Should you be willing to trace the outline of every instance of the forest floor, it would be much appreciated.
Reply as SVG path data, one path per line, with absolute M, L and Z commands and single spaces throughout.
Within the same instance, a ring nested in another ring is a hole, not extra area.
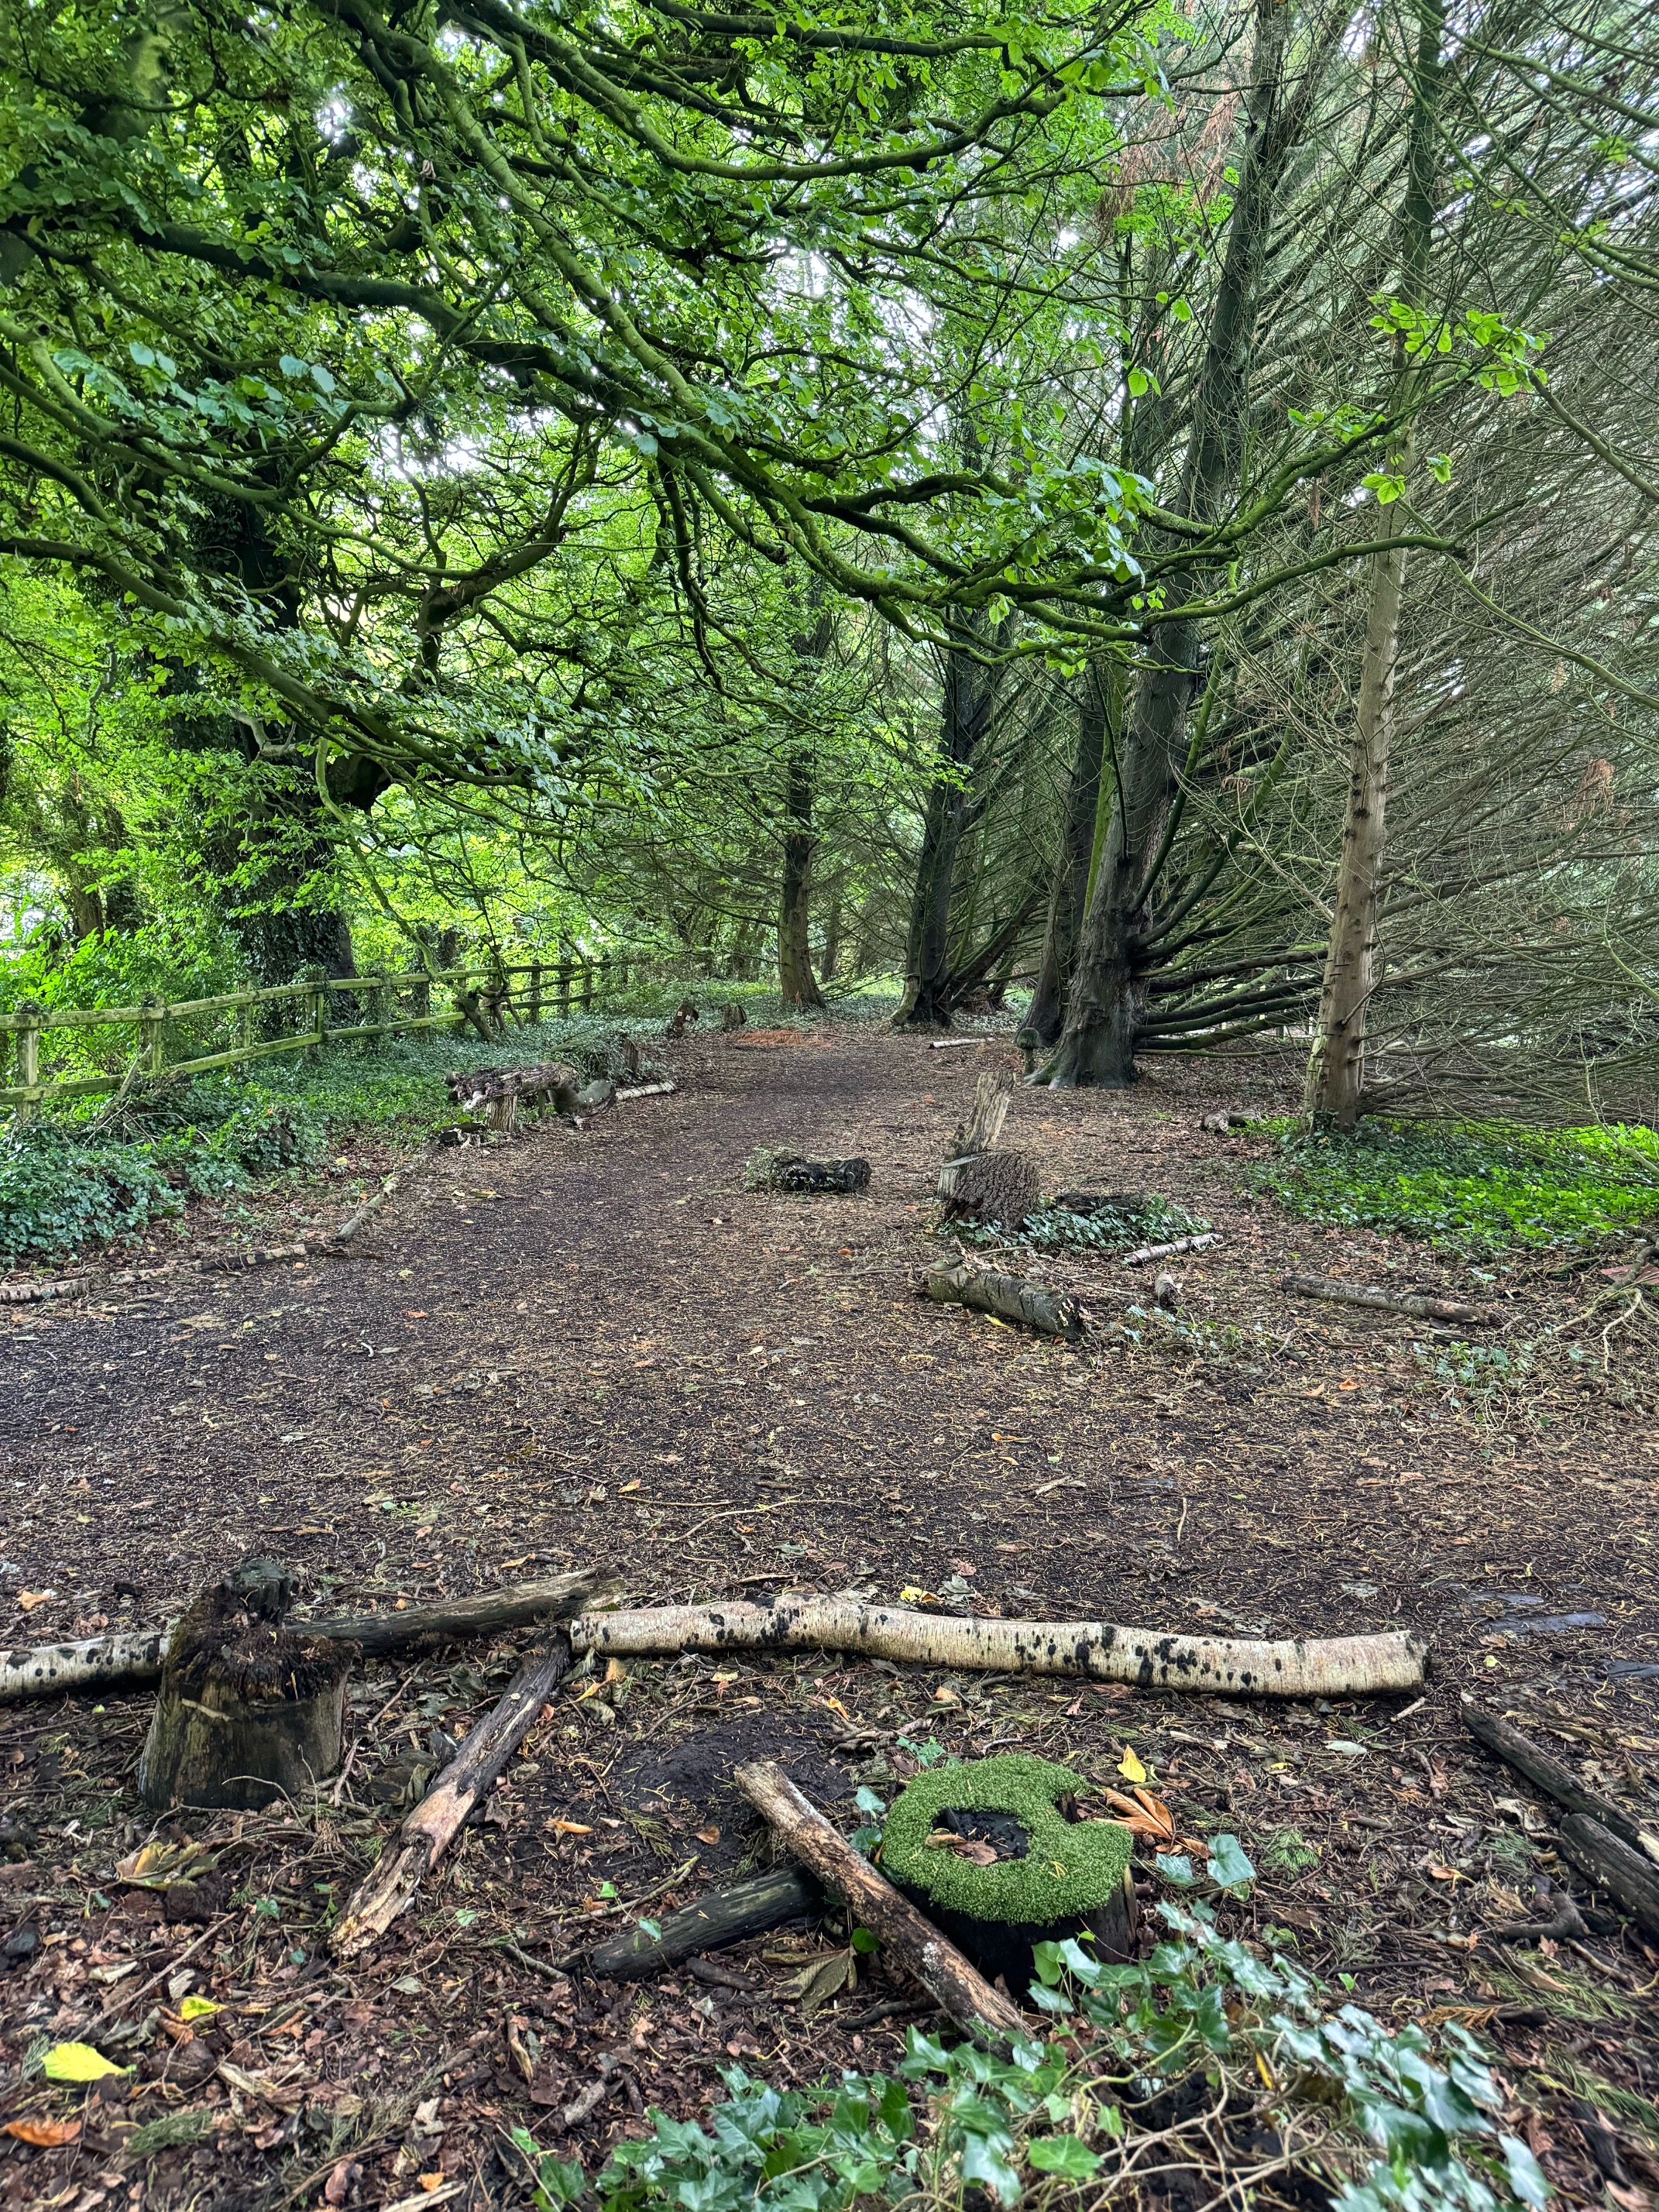
M 793 1934 L 721 1954 L 736 1983 L 571 1984 L 522 1963 L 687 1899 L 741 1863 L 754 1839 L 729 1778 L 740 1758 L 770 1753 L 841 1814 L 939 1756 L 1024 1747 L 1111 1782 L 1132 1747 L 1186 1832 L 1235 1832 L 1261 1875 L 1237 1920 L 1389 2022 L 1462 2021 L 1497 2053 L 1520 2130 L 1565 2198 L 1639 2212 L 1659 2182 L 1658 1956 L 1604 1914 L 1584 1941 L 1470 1947 L 1471 1930 L 1517 1918 L 1540 1872 L 1563 1878 L 1547 1809 L 1460 1728 L 1458 1692 L 1475 1686 L 1601 1790 L 1651 1803 L 1659 1767 L 1659 1604 L 1653 1510 L 1659 1443 L 1647 1418 L 1564 1385 L 1481 1414 L 1400 1317 L 1295 1300 L 1275 1287 L 1284 1268 L 1468 1290 L 1468 1270 L 1395 1237 L 1311 1228 L 1240 1189 L 1260 1139 L 1200 1131 L 1207 1109 L 1281 1106 L 1275 1075 L 1162 1064 L 1129 1094 L 1017 1092 L 1006 1134 L 1058 1185 L 1153 1189 L 1214 1221 L 1223 1242 L 1182 1261 L 1183 1331 L 1099 1355 L 1047 1343 L 915 1295 L 939 1243 L 930 1193 L 977 1070 L 1008 1062 L 1006 1040 L 960 1049 L 836 1025 L 787 1041 L 694 1038 L 669 1049 L 681 1087 L 570 1129 L 432 1153 L 350 1257 L 112 1289 L 82 1304 L 9 1310 L 0 1379 L 0 1617 L 16 1644 L 157 1621 L 250 1551 L 294 1561 L 316 1607 L 395 1606 L 583 1562 L 611 1565 L 637 1604 L 798 1588 L 892 1598 L 911 1584 L 1010 1615 L 1091 1617 L 1196 1632 L 1327 1635 L 1409 1625 L 1433 1639 L 1433 1680 L 1419 1698 L 1280 1706 L 801 1658 L 641 1662 L 605 1689 L 573 1683 L 536 1729 L 489 1812 L 366 1963 L 337 1966 L 325 1931 L 411 1794 L 507 1677 L 512 1641 L 383 1670 L 354 1686 L 346 1780 L 283 1815 L 186 1815 L 163 1832 L 207 1843 L 221 1863 L 167 1905 L 112 1870 L 153 1829 L 132 1791 L 148 1699 L 13 1709 L 0 1717 L 1 2119 L 73 2109 L 23 2063 L 46 2041 L 89 2041 L 131 2068 L 88 2099 L 76 2140 L 50 2149 L 0 2136 L 0 2206 L 181 2206 L 520 2202 L 507 2130 L 524 2124 L 589 2166 L 651 2106 L 695 2116 L 732 2058 L 781 2082 L 890 2063 L 918 2007 L 875 1971 L 807 2018 L 786 1990 L 817 1947 Z M 862 1197 L 797 1199 L 744 1190 L 744 1159 L 762 1144 L 871 1158 Z M 1480 1291 L 1546 1316 L 1586 1295 L 1538 1263 Z M 1117 1259 L 1070 1253 L 1049 1279 L 1127 1281 Z M 557 2117 L 605 2059 L 609 2092 L 570 2135 Z M 267 1200 L 272 1239 L 329 1195 Z M 1621 2141 L 1607 2181 L 1592 2154 L 1596 2110 Z M 220 2007 L 184 2027 L 189 1993 Z M 535 2061 L 523 2081 L 505 2030 Z

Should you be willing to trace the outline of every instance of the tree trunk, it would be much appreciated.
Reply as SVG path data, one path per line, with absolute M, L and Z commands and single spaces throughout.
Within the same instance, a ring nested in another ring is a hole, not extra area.
M 810 904 L 812 865 L 817 840 L 812 827 L 814 789 L 811 757 L 804 750 L 791 754 L 786 774 L 785 814 L 778 935 L 780 994 L 784 1006 L 798 1008 L 822 1008 L 825 1002 L 812 969 L 810 944 Z
M 1412 1632 L 1279 1642 L 1183 1637 L 1097 1622 L 1046 1622 L 933 1614 L 896 1607 L 867 1607 L 848 1600 L 784 1595 L 768 1606 L 740 1601 L 707 1607 L 684 1606 L 584 1616 L 571 1623 L 572 1649 L 607 1656 L 666 1656 L 692 1650 L 806 1649 L 850 1652 L 940 1668 L 1076 1676 L 1205 1693 L 1291 1697 L 1372 1696 L 1421 1688 L 1427 1645 Z
M 894 1028 L 926 1029 L 949 1027 L 951 1020 L 951 913 L 958 854 L 968 816 L 971 766 L 989 726 L 993 690 L 988 673 L 969 653 L 953 647 L 945 656 L 939 738 L 939 771 L 928 791 L 907 946 L 905 989 Z
M 1394 548 L 1372 556 L 1364 644 L 1331 933 L 1304 1096 L 1308 1110 L 1321 1124 L 1347 1132 L 1355 1127 L 1363 1109 L 1369 1005 L 1375 985 L 1380 890 L 1387 848 L 1387 802 L 1394 723 L 1393 705 L 1406 567 L 1405 549 Z M 1434 170 L 1444 0 L 1421 0 L 1402 222 L 1402 297 L 1419 309 L 1425 301 L 1434 209 Z M 1407 362 L 1398 340 L 1393 405 L 1407 417 L 1386 471 L 1404 483 L 1412 467 L 1415 444 L 1408 411 L 1422 372 Z M 1374 514 L 1374 534 L 1383 538 L 1392 532 L 1391 503 L 1379 500 Z
M 989 1985 L 961 1954 L 811 1804 L 775 1761 L 757 1761 L 736 1768 L 736 1784 L 758 1809 L 787 1850 L 852 1909 L 857 1919 L 880 1937 L 890 1960 L 908 1969 L 958 2026 L 975 2042 L 1000 2050 L 1025 2035 L 1024 2023 L 1015 2004 Z
M 1052 1046 L 1059 1037 L 1065 1022 L 1066 992 L 1075 960 L 1078 933 L 1085 908 L 1100 803 L 1101 778 L 1109 703 L 1119 673 L 1117 663 L 1109 671 L 1095 662 L 1085 672 L 1079 703 L 1078 738 L 1068 789 L 1066 815 L 1054 868 L 1041 961 L 1027 1023 L 1043 1048 Z
M 1118 750 L 1113 811 L 1080 937 L 1064 1030 L 1046 1079 L 1056 1087 L 1124 1087 L 1134 1080 L 1134 1042 L 1147 998 L 1138 938 L 1148 924 L 1164 836 L 1178 793 L 1188 709 L 1201 678 L 1202 638 L 1199 623 L 1182 611 L 1209 593 L 1218 572 L 1196 571 L 1184 599 L 1176 599 L 1147 640 L 1151 664 L 1141 675 Z M 1315 92 L 1342 27 L 1329 17 L 1316 40 L 1298 95 L 1286 106 L 1282 100 L 1292 6 L 1258 0 L 1252 79 L 1246 102 L 1248 133 L 1198 386 L 1179 500 L 1179 511 L 1193 520 L 1212 524 L 1224 513 L 1242 455 L 1253 345 L 1273 214 L 1287 158 L 1311 112 Z

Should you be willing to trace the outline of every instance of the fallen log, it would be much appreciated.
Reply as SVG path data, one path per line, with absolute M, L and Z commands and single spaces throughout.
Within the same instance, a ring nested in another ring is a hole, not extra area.
M 1377 1309 L 1440 1322 L 1489 1322 L 1493 1317 L 1489 1310 L 1424 1294 L 1391 1292 L 1379 1286 L 1358 1285 L 1337 1279 L 1287 1274 L 1280 1280 L 1279 1290 L 1299 1296 Z
M 623 1103 L 649 1096 L 672 1094 L 678 1087 L 672 1079 L 665 1079 L 640 1084 L 635 1084 L 617 1089 L 614 1095 L 617 1102 Z
M 19 1304 L 77 1296 L 82 1293 L 94 1279 L 89 1273 L 79 1275 L 37 1279 L 20 1285 L 0 1286 L 0 1304 Z
M 1597 1820 L 1573 1812 L 1560 1824 L 1559 1835 L 1562 1849 L 1577 1869 L 1604 1889 L 1650 1935 L 1659 1938 L 1659 1868 L 1639 1850 L 1635 1850 Z
M 872 1165 L 866 1158 L 816 1160 L 799 1156 L 781 1156 L 773 1159 L 766 1177 L 766 1186 L 787 1194 L 856 1194 L 869 1188 Z
M 908 1968 L 958 2027 L 975 2042 L 1000 2051 L 1027 2036 L 1018 2008 L 988 1984 L 957 1950 L 808 1801 L 775 1761 L 762 1760 L 738 1766 L 733 1778 L 788 1851 L 848 1905 L 860 1924 L 866 1925 L 881 1939 L 890 1960 Z
M 472 1729 L 403 1825 L 397 1845 L 386 1852 L 351 1899 L 331 1936 L 335 1955 L 347 1959 L 364 1953 L 412 1903 L 418 1888 L 506 1765 L 572 1663 L 568 1638 L 556 1634 L 546 1650 L 528 1656 L 490 1715 Z
M 76 1642 L 12 1648 L 0 1652 L 0 1704 L 34 1698 L 85 1693 L 112 1687 L 135 1690 L 151 1686 L 160 1680 L 163 1656 L 171 1626 L 157 1630 L 120 1633 Z
M 1149 1194 L 1145 1193 L 1115 1193 L 1079 1190 L 1065 1190 L 1057 1193 L 1045 1202 L 1045 1210 L 1065 1212 L 1085 1217 L 1105 1211 L 1139 1213 L 1148 1204 Z
M 1411 1631 L 1278 1642 L 1187 1637 L 1136 1630 L 1103 1622 L 1043 1622 L 938 1614 L 831 1598 L 783 1595 L 771 1602 L 675 1607 L 586 1615 L 571 1623 L 573 1649 L 606 1656 L 670 1656 L 690 1650 L 810 1648 L 952 1668 L 1075 1676 L 1208 1693 L 1302 1697 L 1370 1696 L 1421 1688 L 1428 1645 Z
M 688 1905 L 661 1918 L 655 1937 L 641 1926 L 572 1961 L 572 1972 L 601 1978 L 629 1979 L 647 1978 L 704 1951 L 715 1949 L 803 1917 L 817 1916 L 824 1902 L 820 1885 L 799 1868 L 785 1865 L 710 1890 Z
M 925 1279 L 925 1293 L 936 1303 L 960 1304 L 1071 1342 L 1079 1342 L 1085 1330 L 1083 1310 L 1078 1301 L 1006 1273 L 963 1265 L 949 1270 L 936 1270 Z
M 1588 1818 L 1638 1851 L 1647 1853 L 1659 1875 L 1659 1814 L 1643 1825 L 1632 1813 L 1584 1788 L 1574 1773 L 1505 1719 L 1487 1711 L 1465 1694 L 1459 1705 L 1464 1727 L 1484 1746 L 1572 1814 Z
M 582 1080 L 577 1070 L 566 1063 L 555 1061 L 517 1067 L 486 1069 L 453 1073 L 444 1079 L 455 1103 L 463 1111 L 474 1114 L 481 1105 L 489 1108 L 489 1126 L 505 1131 L 512 1127 L 519 1103 L 540 1098 L 549 1099 L 556 1111 L 565 1115 L 574 1109 Z
M 498 1634 L 541 1620 L 561 1620 L 620 1594 L 620 1582 L 599 1569 L 586 1569 L 531 1583 L 507 1586 L 440 1604 L 368 1615 L 333 1615 L 294 1624 L 312 1638 L 357 1644 L 367 1657 L 376 1658 L 407 1649 L 430 1649 L 465 1638 Z M 108 1689 L 141 1689 L 158 1682 L 171 1624 L 157 1632 L 125 1632 L 72 1643 L 18 1648 L 0 1654 L 0 1702 Z
M 599 1569 L 574 1571 L 537 1581 L 504 1586 L 441 1603 L 366 1615 L 328 1615 L 302 1624 L 309 1635 L 356 1644 L 367 1658 L 504 1632 L 538 1622 L 562 1620 L 620 1593 L 620 1581 Z
M 1209 1231 L 1176 1238 L 1164 1243 L 1146 1245 L 1122 1255 L 1121 1265 L 1136 1266 L 1187 1252 L 1202 1250 L 1221 1241 L 1219 1232 Z

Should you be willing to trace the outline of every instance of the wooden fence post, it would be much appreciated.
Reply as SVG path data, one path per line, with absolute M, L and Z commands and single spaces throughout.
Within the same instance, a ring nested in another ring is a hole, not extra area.
M 328 997 L 325 972 L 320 966 L 313 966 L 303 971 L 309 986 L 312 1042 L 306 1054 L 307 1059 L 313 1059 L 319 1054 L 326 1036 Z
M 46 1009 L 36 1001 L 19 1001 L 13 1011 L 24 1020 L 26 1025 L 17 1032 L 17 1076 L 20 1085 L 31 1086 L 40 1082 L 40 1040 Z M 15 1118 L 19 1123 L 34 1119 L 40 1111 L 40 1102 L 26 1100 L 18 1103 Z
M 139 1023 L 138 1073 L 145 1081 L 155 1080 L 162 1073 L 165 1062 L 164 1036 L 165 1002 L 154 994 L 146 994 L 141 1002 L 142 1009 Z
M 593 963 L 585 961 L 582 967 L 580 1006 L 582 1012 L 586 1012 L 592 1010 L 593 1000 Z
M 542 1018 L 542 963 L 538 959 L 531 963 L 527 1014 L 528 1021 L 532 1024 L 538 1024 Z
M 560 1018 L 568 1018 L 570 1011 L 570 988 L 573 970 L 561 945 L 558 949 L 559 963 L 556 971 L 557 1006 Z

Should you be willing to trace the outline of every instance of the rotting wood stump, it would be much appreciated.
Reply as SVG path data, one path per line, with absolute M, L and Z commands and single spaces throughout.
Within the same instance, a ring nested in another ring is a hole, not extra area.
M 1073 1802 L 1089 1785 L 1070 1769 L 1016 1752 L 941 1766 L 909 1782 L 888 1812 L 881 1850 L 883 1871 L 989 1980 L 1002 1975 L 1008 1990 L 1022 1996 L 1033 1977 L 1035 1944 L 1089 1934 L 1102 1958 L 1117 1962 L 1133 1956 L 1136 1916 L 1132 1875 L 1133 1833 L 1120 1821 L 1077 1819 Z
M 337 1767 L 341 1754 L 346 1681 L 356 1655 L 354 1646 L 295 1632 L 282 1621 L 295 1589 L 289 1571 L 269 1561 L 251 1560 L 198 1596 L 180 1618 L 168 1641 L 155 1707 L 138 1770 L 138 1794 L 154 1809 L 179 1805 L 258 1810 L 277 1798 L 302 1796 Z

